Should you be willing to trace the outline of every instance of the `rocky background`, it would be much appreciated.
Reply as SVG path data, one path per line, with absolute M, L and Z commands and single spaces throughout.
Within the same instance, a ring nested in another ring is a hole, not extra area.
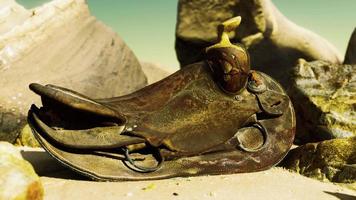
M 343 58 L 336 48 L 327 41 L 314 33 L 299 26 L 288 20 L 273 4 L 270 0 L 249 0 L 245 1 L 231 0 L 180 0 L 178 4 L 178 15 L 176 33 L 176 50 L 179 63 L 183 66 L 203 59 L 205 48 L 215 43 L 216 37 L 216 29 L 217 25 L 226 20 L 235 16 L 241 16 L 243 20 L 237 30 L 231 36 L 232 41 L 242 43 L 248 50 L 250 54 L 252 68 L 262 71 L 270 75 L 286 86 L 289 80 L 286 73 L 295 65 L 298 58 L 303 58 L 309 61 L 316 60 L 324 60 L 333 63 L 341 63 Z
M 243 44 L 250 53 L 252 69 L 262 71 L 272 76 L 284 86 L 292 100 L 296 111 L 297 119 L 297 130 L 295 144 L 301 146 L 291 151 L 282 165 L 287 168 L 307 176 L 340 183 L 347 183 L 355 189 L 356 161 L 355 145 L 356 124 L 356 29 L 351 37 L 343 63 L 343 58 L 333 45 L 318 35 L 295 24 L 286 18 L 273 4 L 271 0 L 248 0 L 244 1 L 228 0 L 198 0 L 194 1 L 180 0 L 178 7 L 178 16 L 176 32 L 176 48 L 177 56 L 182 67 L 188 64 L 204 59 L 204 49 L 214 43 L 216 38 L 216 26 L 222 22 L 234 16 L 242 16 L 242 22 L 238 29 L 229 37 L 234 41 Z
M 131 187 L 143 187 L 137 191 L 137 198 L 144 199 L 144 193 L 161 186 L 170 191 L 180 191 L 167 194 L 158 192 L 151 194 L 175 197 L 202 183 L 217 182 L 226 188 L 225 193 L 235 195 L 237 191 L 229 186 L 233 183 L 249 191 L 249 180 L 254 183 L 251 192 L 258 186 L 264 187 L 277 177 L 286 184 L 300 184 L 305 186 L 288 193 L 280 184 L 277 189 L 270 186 L 269 190 L 279 194 L 278 198 L 287 199 L 291 196 L 301 199 L 335 199 L 355 199 L 356 191 L 356 28 L 351 37 L 345 57 L 340 54 L 333 45 L 321 37 L 291 22 L 276 8 L 270 0 L 179 0 L 175 47 L 178 59 L 182 67 L 188 64 L 204 59 L 204 49 L 216 41 L 216 26 L 227 19 L 238 15 L 243 17 L 242 24 L 231 37 L 232 41 L 242 43 L 249 51 L 253 68 L 271 75 L 283 85 L 292 99 L 297 114 L 297 133 L 294 147 L 278 168 L 256 174 L 222 176 L 222 180 L 229 180 L 230 185 L 218 178 L 207 177 L 188 179 L 172 179 L 171 183 L 176 186 L 170 186 L 169 180 L 150 183 L 132 183 Z M 88 187 L 81 181 L 69 181 L 55 174 L 65 169 L 58 166 L 40 149 L 15 147 L 11 144 L 34 147 L 38 145 L 33 138 L 25 119 L 27 110 L 32 103 L 40 103 L 39 99 L 28 90 L 28 84 L 32 82 L 56 84 L 73 89 L 92 97 L 99 98 L 123 95 L 166 77 L 173 72 L 158 64 L 139 61 L 130 49 L 116 33 L 90 15 L 88 8 L 84 0 L 57 0 L 28 11 L 13 0 L 0 1 L 0 10 L 2 14 L 0 21 L 0 94 L 0 141 L 8 141 L 0 144 L 0 199 L 59 199 L 58 190 L 76 192 L 78 187 L 88 191 L 93 190 L 104 193 L 109 199 L 107 187 L 98 183 L 87 183 Z M 207 191 L 203 194 L 210 198 L 221 199 L 218 191 Z M 133 196 L 133 192 L 117 189 L 116 193 L 124 192 L 123 199 Z M 275 199 L 272 193 L 264 192 L 260 197 Z M 302 178 L 297 173 L 325 182 L 324 183 Z M 190 197 L 205 198 L 199 193 L 193 193 Z M 75 197 L 64 191 L 62 198 Z M 120 183 L 116 183 L 116 188 L 128 188 Z M 34 171 L 40 175 L 58 178 L 39 178 Z M 62 187 L 53 186 L 60 180 L 63 182 Z M 287 172 L 279 167 L 284 167 L 296 173 Z M 88 199 L 100 198 L 93 193 Z M 246 199 L 259 199 L 245 194 Z M 66 172 L 67 177 L 74 178 L 73 174 Z M 34 169 L 26 160 L 34 164 Z M 327 182 L 332 182 L 339 185 L 332 185 Z M 206 184 L 206 188 L 215 188 Z M 185 186 L 178 189 L 179 184 Z

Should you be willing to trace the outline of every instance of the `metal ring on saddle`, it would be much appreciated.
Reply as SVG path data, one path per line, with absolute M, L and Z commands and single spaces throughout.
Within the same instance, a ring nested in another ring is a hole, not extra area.
M 249 81 L 247 85 L 248 90 L 254 93 L 261 93 L 265 91 L 267 90 L 265 89 L 267 89 L 265 84 L 256 85 L 253 81 Z
M 124 164 L 129 168 L 134 171 L 142 173 L 147 173 L 156 171 L 161 168 L 163 161 L 164 163 L 164 158 L 163 158 L 158 150 L 156 155 L 160 156 L 157 158 L 158 163 L 156 166 L 152 167 L 145 167 L 137 165 L 134 160 L 130 157 L 130 153 L 128 148 L 121 148 L 123 149 L 126 160 L 123 161 Z
M 262 93 L 266 91 L 267 90 L 267 86 L 266 85 L 263 81 L 261 77 L 254 71 L 252 72 L 251 72 L 249 80 L 247 84 L 247 88 L 250 92 L 255 93 Z
M 251 126 L 256 128 L 262 133 L 263 139 L 263 143 L 260 147 L 256 149 L 252 149 L 244 146 L 242 141 L 240 141 L 240 139 L 237 134 L 236 137 L 236 138 L 238 142 L 238 147 L 247 152 L 257 152 L 264 148 L 266 145 L 269 138 L 268 137 L 268 132 L 266 128 L 259 122 L 254 122 Z

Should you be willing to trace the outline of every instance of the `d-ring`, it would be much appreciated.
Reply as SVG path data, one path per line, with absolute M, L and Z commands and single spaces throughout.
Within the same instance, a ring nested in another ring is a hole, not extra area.
M 262 93 L 266 91 L 267 89 L 267 87 L 262 78 L 257 72 L 253 71 L 250 74 L 250 76 L 247 84 L 247 88 L 250 92 L 255 93 Z
M 266 91 L 267 90 L 267 86 L 263 83 L 259 84 L 259 85 L 255 83 L 256 82 L 250 80 L 249 82 L 248 80 L 247 87 L 247 88 L 250 92 L 255 93 L 262 93 Z
M 129 149 L 125 148 L 122 148 L 124 152 L 125 158 L 127 159 L 123 160 L 123 161 L 126 166 L 132 170 L 138 172 L 143 173 L 147 173 L 156 171 L 161 168 L 162 164 L 164 161 L 164 159 L 160 153 L 159 150 L 157 151 L 158 159 L 157 158 L 158 164 L 154 167 L 145 167 L 137 165 L 134 160 L 130 157 L 130 154 Z
M 259 122 L 254 122 L 251 126 L 256 128 L 259 129 L 263 136 L 264 141 L 261 147 L 260 147 L 256 149 L 251 149 L 244 146 L 240 140 L 238 136 L 236 136 L 236 138 L 238 142 L 238 147 L 247 152 L 255 152 L 259 151 L 265 147 L 267 143 L 268 137 L 268 132 L 266 128 Z

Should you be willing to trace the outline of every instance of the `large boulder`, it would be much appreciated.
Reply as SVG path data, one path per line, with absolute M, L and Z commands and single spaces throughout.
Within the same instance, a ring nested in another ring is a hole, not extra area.
M 356 27 L 353 32 L 349 42 L 348 45 L 344 61 L 344 64 L 356 64 Z
M 356 136 L 356 65 L 345 65 L 333 64 L 323 61 L 306 62 L 305 60 L 299 60 L 299 64 L 294 69 L 292 76 L 293 82 L 288 92 L 293 102 L 297 117 L 297 126 L 296 143 L 304 143 L 323 140 Z
M 318 143 L 309 143 L 294 149 L 290 151 L 283 163 L 284 167 L 309 177 L 315 178 L 323 181 L 327 180 L 340 183 L 356 183 L 356 137 L 351 137 L 353 138 L 336 139 L 325 141 Z
M 0 25 L 0 30 L 4 30 L 0 37 L 0 140 L 13 142 L 24 125 L 27 111 L 32 103 L 39 103 L 40 99 L 30 92 L 28 88 L 29 83 L 34 82 L 45 84 L 50 83 L 73 89 L 94 98 L 103 98 L 122 95 L 136 90 L 146 85 L 147 80 L 136 57 L 119 36 L 111 29 L 91 16 L 85 0 L 55 0 L 30 11 L 19 9 L 25 18 L 12 14 L 7 15 L 6 21 L 10 23 L 11 20 L 15 21 L 12 27 Z M 15 6 L 20 7 L 12 0 L 12 4 L 0 4 L 0 10 L 9 9 Z M 12 6 L 7 9 L 7 5 Z
M 325 60 L 334 63 L 340 63 L 342 59 L 341 55 L 336 48 L 327 41 L 314 33 L 299 26 L 288 20 L 273 4 L 270 0 L 179 0 L 178 11 L 178 19 L 176 29 L 176 51 L 181 67 L 200 60 L 204 57 L 204 49 L 216 41 L 216 29 L 217 25 L 229 18 L 240 15 L 242 18 L 242 23 L 237 29 L 235 34 L 230 35 L 233 41 L 241 43 L 247 47 L 251 57 L 251 63 L 253 68 L 265 72 L 278 80 L 285 86 L 287 85 L 286 72 L 295 65 L 298 58 L 303 58 L 307 60 Z
M 23 159 L 18 149 L 12 145 L 6 142 L 0 142 L 0 199 L 13 200 L 38 200 L 43 199 L 43 187 L 40 179 L 29 162 Z
M 22 24 L 25 20 L 31 16 L 31 11 L 27 10 L 22 6 L 18 4 L 13 0 L 1 0 L 0 3 L 0 35 L 5 33 L 7 32 L 16 26 Z
M 141 62 L 142 69 L 146 76 L 147 76 L 148 84 L 151 84 L 156 82 L 170 75 L 176 71 L 175 69 L 166 66 L 162 66 L 162 65 L 158 63 L 148 62 Z

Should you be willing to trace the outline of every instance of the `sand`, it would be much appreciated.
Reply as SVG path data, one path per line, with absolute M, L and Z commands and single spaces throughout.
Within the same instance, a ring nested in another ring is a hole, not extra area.
M 54 160 L 42 149 L 27 148 L 21 147 L 23 157 L 32 163 L 36 171 L 41 177 L 45 190 L 45 200 L 80 199 L 90 200 L 107 199 L 138 199 L 142 200 L 151 199 L 187 199 L 191 200 L 198 199 L 217 199 L 222 200 L 226 199 L 261 200 L 271 199 L 275 200 L 279 199 L 288 200 L 294 199 L 311 200 L 319 199 L 328 200 L 356 200 L 356 191 L 351 190 L 344 188 L 332 183 L 324 183 L 286 170 L 282 168 L 276 167 L 269 170 L 260 172 L 228 175 L 191 177 L 187 178 L 176 178 L 153 181 L 109 182 L 97 182 L 85 180 L 59 164 Z

